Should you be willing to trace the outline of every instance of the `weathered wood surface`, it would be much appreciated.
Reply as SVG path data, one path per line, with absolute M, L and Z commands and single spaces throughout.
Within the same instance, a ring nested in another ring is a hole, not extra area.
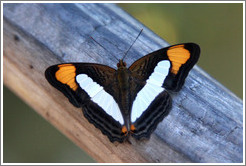
M 44 76 L 45 69 L 51 65 L 63 62 L 95 62 L 104 64 L 114 67 L 117 61 L 111 54 L 120 59 L 141 28 L 145 28 L 143 33 L 136 42 L 126 58 L 126 62 L 130 64 L 147 53 L 169 45 L 168 44 L 118 7 L 111 4 L 4 4 L 3 9 L 4 14 L 3 45 L 3 71 L 4 83 L 37 111 L 41 115 L 79 146 L 86 151 L 99 162 L 229 162 L 243 162 L 243 106 L 242 101 L 200 69 L 196 67 L 191 71 L 182 90 L 176 94 L 171 94 L 173 99 L 173 107 L 169 115 L 159 125 L 149 141 L 136 141 L 131 138 L 132 144 L 113 144 L 97 129 L 84 118 L 81 110 L 73 107 L 61 93 L 49 85 Z M 91 36 L 104 46 L 111 53 L 107 52 L 89 38 Z

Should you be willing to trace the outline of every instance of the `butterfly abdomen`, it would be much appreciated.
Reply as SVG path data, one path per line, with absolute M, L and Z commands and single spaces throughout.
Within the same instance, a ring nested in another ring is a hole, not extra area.
M 128 69 L 124 66 L 120 66 L 122 65 L 118 66 L 117 75 L 118 89 L 119 93 L 118 94 L 118 103 L 124 119 L 124 123 L 127 129 L 127 132 L 130 128 L 130 113 L 131 107 L 130 107 L 132 102 L 131 98 L 130 87 L 130 75 Z

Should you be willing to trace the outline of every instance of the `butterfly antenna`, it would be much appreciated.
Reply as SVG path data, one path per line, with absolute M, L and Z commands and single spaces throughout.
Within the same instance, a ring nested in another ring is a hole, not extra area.
M 131 45 L 125 53 L 122 59 L 123 60 L 126 56 L 129 51 L 138 38 L 142 32 L 143 30 L 142 28 L 138 35 L 135 39 Z
M 111 55 L 118 61 L 120 60 L 118 59 L 117 58 L 117 57 L 112 54 L 104 47 L 99 43 L 91 36 L 89 37 L 100 46 L 105 50 Z

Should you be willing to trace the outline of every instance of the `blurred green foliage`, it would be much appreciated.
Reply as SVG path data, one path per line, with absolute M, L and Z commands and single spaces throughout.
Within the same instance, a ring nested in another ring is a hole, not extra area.
M 132 15 L 149 28 L 171 44 L 175 44 L 185 42 L 194 42 L 200 45 L 202 53 L 198 65 L 217 80 L 241 98 L 243 95 L 243 4 L 189 4 L 117 4 Z M 92 159 L 41 117 L 37 114 L 17 97 L 4 87 L 3 92 L 4 97 L 3 102 L 4 119 L 3 124 L 4 140 L 3 148 L 4 158 L 3 162 L 91 162 L 96 162 Z

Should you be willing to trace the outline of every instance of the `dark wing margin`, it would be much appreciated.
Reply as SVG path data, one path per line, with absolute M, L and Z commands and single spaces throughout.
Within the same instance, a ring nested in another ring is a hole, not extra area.
M 54 87 L 63 93 L 75 107 L 81 107 L 84 101 L 88 100 L 89 98 L 88 94 L 84 92 L 85 93 L 79 93 L 80 91 L 83 92 L 83 90 L 79 88 L 79 87 L 75 80 L 76 74 L 76 69 L 74 65 L 72 64 L 61 64 L 59 65 L 54 65 L 47 68 L 45 72 L 45 76 L 48 82 Z
M 104 113 L 104 112 L 98 105 L 93 103 L 94 102 L 89 101 L 85 106 L 84 104 L 83 111 L 84 115 L 88 120 L 90 123 L 94 124 L 95 127 L 101 130 L 102 133 L 108 137 L 111 142 L 118 141 L 118 142 L 122 142 L 124 141 L 126 137 L 122 132 L 122 127 L 120 123 L 116 121 L 110 116 L 109 115 Z
M 175 91 L 175 92 L 179 91 L 182 87 L 189 72 L 197 62 L 199 58 L 200 54 L 200 49 L 199 45 L 192 43 L 187 43 L 185 44 L 177 45 L 169 47 L 167 51 L 167 55 L 168 57 L 171 62 L 172 68 L 170 68 L 170 71 L 165 80 L 163 86 L 165 88 L 168 90 Z
M 170 110 L 172 103 L 172 101 L 170 95 L 166 92 L 168 91 L 163 91 L 163 92 L 159 94 L 156 98 L 150 105 L 146 110 L 136 121 L 133 125 L 134 125 L 134 130 L 131 135 L 135 138 L 138 139 L 145 138 L 149 138 L 151 134 L 156 128 L 160 121 L 161 122 L 164 118 L 166 116 L 167 116 Z
M 79 74 L 86 74 L 105 89 L 109 93 L 114 94 L 113 89 L 112 80 L 114 77 L 115 71 L 116 70 L 107 66 L 98 64 L 80 63 L 72 63 L 68 64 L 60 64 L 51 66 L 45 70 L 45 76 L 49 83 L 54 87 L 63 93 L 75 107 L 82 107 L 84 115 L 90 123 L 94 124 L 94 126 L 100 129 L 103 134 L 107 135 L 111 142 L 117 141 L 122 143 L 126 136 L 121 131 L 122 126 L 119 122 L 115 120 L 109 115 L 99 106 L 95 103 L 90 100 L 90 96 L 82 89 L 80 87 L 76 80 L 76 76 Z
M 189 72 L 198 60 L 199 58 L 200 52 L 200 48 L 197 44 L 193 43 L 186 43 L 182 44 L 179 44 L 164 48 L 151 53 L 141 58 L 132 64 L 129 68 L 129 69 L 132 73 L 133 76 L 141 81 L 146 81 L 152 73 L 154 69 L 159 62 L 163 60 L 169 60 L 171 65 L 169 72 L 163 84 L 163 87 L 168 90 L 177 92 L 181 89 L 187 76 Z M 137 90 L 139 90 L 143 87 L 139 86 Z

